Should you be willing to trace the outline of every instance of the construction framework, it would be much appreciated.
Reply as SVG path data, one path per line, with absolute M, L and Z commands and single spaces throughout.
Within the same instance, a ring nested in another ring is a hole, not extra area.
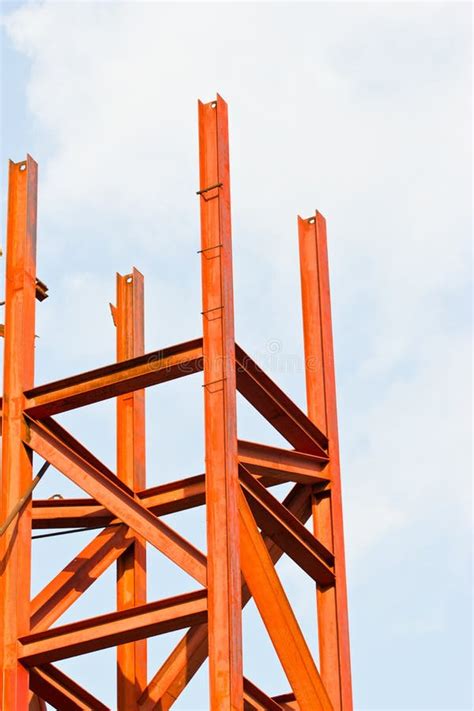
M 117 711 L 168 710 L 208 656 L 211 710 L 252 710 L 351 711 L 352 699 L 335 383 L 325 218 L 319 213 L 298 221 L 308 414 L 301 411 L 257 364 L 235 342 L 234 331 L 228 124 L 227 104 L 219 95 L 215 101 L 199 104 L 200 184 L 202 295 L 202 338 L 145 354 L 143 276 L 136 270 L 117 278 L 116 305 L 111 308 L 117 334 L 115 363 L 41 386 L 34 384 L 35 301 L 47 297 L 47 287 L 36 276 L 37 167 L 30 155 L 21 163 L 10 162 L 9 175 L 4 344 L 4 392 L 2 406 L 2 466 L 0 523 L 0 616 L 1 710 L 46 709 L 45 702 L 60 710 L 109 708 L 53 664 L 60 660 L 112 646 L 117 646 Z M 147 489 L 145 470 L 145 388 L 202 370 L 205 423 L 205 474 Z M 289 682 L 277 698 L 256 687 L 242 672 L 242 608 L 253 598 Z M 77 529 L 100 528 L 95 538 L 33 599 L 29 597 L 32 529 Z M 117 471 L 113 473 L 54 419 L 55 415 L 110 398 L 117 398 Z M 316 584 L 319 661 L 318 670 L 274 566 L 284 553 L 292 558 Z M 199 590 L 152 602 L 146 601 L 146 544 L 152 545 L 198 582 Z M 117 571 L 117 610 L 74 623 L 52 626 L 113 562 Z M 286 449 L 237 439 L 236 391 L 250 402 L 290 444 Z M 162 521 L 162 515 L 206 505 L 207 556 Z M 34 487 L 50 464 L 84 491 L 84 499 L 33 499 Z M 183 638 L 151 679 L 147 678 L 146 637 L 184 629 Z M 273 485 L 294 482 L 283 503 L 271 493 Z M 33 479 L 32 452 L 45 461 Z M 312 517 L 312 531 L 305 525 Z

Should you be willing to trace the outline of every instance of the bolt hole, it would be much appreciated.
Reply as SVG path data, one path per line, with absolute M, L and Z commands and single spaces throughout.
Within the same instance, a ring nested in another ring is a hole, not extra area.
M 308 221 L 309 224 L 314 224 L 315 222 L 315 218 L 313 217 L 311 218 L 309 218 Z
M 126 279 L 126 283 L 131 283 L 132 281 L 132 276 L 128 276 Z
M 217 107 L 217 101 L 215 101 L 211 103 L 211 108 L 214 109 Z
M 25 171 L 26 169 L 26 163 L 22 163 L 20 166 L 20 171 Z

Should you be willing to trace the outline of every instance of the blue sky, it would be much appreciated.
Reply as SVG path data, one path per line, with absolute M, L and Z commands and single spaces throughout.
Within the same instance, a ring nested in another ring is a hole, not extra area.
M 310 215 L 317 207 L 328 219 L 342 459 L 355 705 L 357 709 L 471 709 L 471 523 L 470 442 L 471 8 L 462 3 L 314 3 L 208 4 L 204 3 L 3 3 L 1 186 L 2 225 L 5 212 L 7 159 L 21 160 L 28 150 L 40 164 L 38 276 L 50 287 L 50 299 L 38 306 L 37 383 L 114 361 L 114 333 L 107 302 L 114 301 L 115 272 L 127 273 L 133 264 L 145 274 L 148 350 L 195 337 L 200 331 L 199 233 L 196 99 L 211 100 L 217 91 L 229 102 L 230 117 L 237 339 L 304 408 L 296 214 Z M 201 380 L 195 376 L 147 392 L 148 481 L 153 484 L 203 471 Z M 244 613 L 246 674 L 270 693 L 282 693 L 289 688 L 252 605 Z M 62 421 L 110 466 L 114 466 L 114 403 L 106 403 L 63 416 Z M 59 665 L 113 708 L 114 654 L 106 651 Z M 89 539 L 82 535 L 34 543 L 34 592 L 43 586 Z M 278 567 L 310 645 L 316 649 L 314 590 L 292 563 L 284 560 Z M 194 588 L 163 557 L 150 550 L 150 600 Z M 114 609 L 114 574 L 111 570 L 60 621 L 73 620 Z M 245 405 L 239 403 L 239 433 L 245 438 L 280 444 L 282 440 Z M 207 666 L 174 707 L 197 711 L 207 708 Z M 174 517 L 172 525 L 206 549 L 202 511 Z M 38 495 L 72 494 L 74 486 L 50 471 Z M 180 634 L 176 634 L 150 643 L 150 676 Z

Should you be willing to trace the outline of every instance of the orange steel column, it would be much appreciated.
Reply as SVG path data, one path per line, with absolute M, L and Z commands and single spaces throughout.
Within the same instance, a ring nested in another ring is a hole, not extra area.
M 117 397 L 117 474 L 134 492 L 146 487 L 145 459 L 145 401 L 144 390 L 139 390 Z M 134 268 L 131 274 L 123 276 L 117 273 L 117 305 L 113 311 L 117 332 L 117 361 L 125 360 L 144 354 L 144 282 L 142 274 Z M 145 639 L 117 646 L 117 699 L 118 711 L 138 711 L 138 700 L 147 685 L 147 648 Z M 146 603 L 146 548 L 144 540 L 137 536 L 132 544 L 117 560 L 117 606 L 119 610 Z
M 329 442 L 329 469 L 331 481 L 328 495 L 320 497 L 313 496 L 313 517 L 314 533 L 323 544 L 334 552 L 336 581 L 334 586 L 317 589 L 318 615 L 318 627 L 321 676 L 336 711 L 352 711 L 352 694 L 345 562 L 336 396 L 328 262 L 325 218 L 317 211 L 315 216 L 305 220 L 298 218 L 300 260 L 308 415 L 319 428 L 327 434 Z
M 34 372 L 36 250 L 37 176 L 37 163 L 28 155 L 25 162 L 9 164 L 9 180 L 6 275 L 2 463 L 0 521 L 5 521 L 9 513 L 28 489 L 32 480 L 32 452 L 22 444 L 24 390 L 33 387 Z M 28 671 L 18 662 L 17 643 L 18 637 L 28 633 L 30 624 L 31 502 L 30 498 L 0 539 L 0 625 L 1 701 L 0 706 L 3 711 L 25 711 L 28 707 Z
M 210 706 L 212 710 L 243 709 L 241 614 L 241 586 L 238 509 L 237 504 L 238 486 L 236 412 L 235 342 L 234 333 L 231 228 L 227 105 L 219 95 L 216 101 L 206 104 L 199 103 L 201 242 L 205 424 L 208 584 L 209 656 L 210 664 Z

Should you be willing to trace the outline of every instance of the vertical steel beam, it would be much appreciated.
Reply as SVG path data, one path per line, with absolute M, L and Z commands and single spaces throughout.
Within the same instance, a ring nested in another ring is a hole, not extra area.
M 329 441 L 329 452 L 330 496 L 313 498 L 313 519 L 314 533 L 323 544 L 335 553 L 335 586 L 317 587 L 318 614 L 318 627 L 321 676 L 336 711 L 352 711 L 351 674 L 342 505 L 333 344 L 327 248 L 326 223 L 322 215 L 317 211 L 315 217 L 298 220 L 306 376 L 308 414 L 311 420 L 327 434 Z
M 1 495 L 0 504 L 0 521 L 4 521 L 17 502 L 28 489 L 32 480 L 32 453 L 22 442 L 24 390 L 33 387 L 34 375 L 37 187 L 37 163 L 28 155 L 26 161 L 9 164 L 9 183 L 6 270 L 3 424 Z M 29 632 L 30 619 L 31 503 L 31 498 L 22 508 L 0 540 L 0 707 L 6 710 L 25 711 L 28 707 L 28 671 L 18 662 L 17 647 L 18 637 Z
M 237 505 L 238 485 L 236 413 L 235 339 L 234 332 L 229 160 L 227 104 L 219 95 L 216 101 L 206 104 L 199 102 L 200 188 L 204 380 L 208 579 L 209 598 L 208 603 L 210 678 L 210 702 L 212 711 L 241 710 L 243 705 L 241 618 L 241 588 L 238 509 Z
M 145 461 L 145 409 L 144 390 L 137 390 L 117 397 L 117 476 L 136 492 L 146 488 Z M 131 274 L 123 276 L 117 273 L 117 306 L 112 309 L 117 330 L 117 360 L 122 361 L 142 355 L 144 351 L 144 282 L 142 274 L 134 268 Z M 147 656 L 146 639 L 117 646 L 117 701 L 118 711 L 133 711 L 138 709 L 138 699 L 147 685 Z M 134 542 L 117 560 L 117 609 L 121 610 L 146 603 L 146 543 L 136 535 Z

